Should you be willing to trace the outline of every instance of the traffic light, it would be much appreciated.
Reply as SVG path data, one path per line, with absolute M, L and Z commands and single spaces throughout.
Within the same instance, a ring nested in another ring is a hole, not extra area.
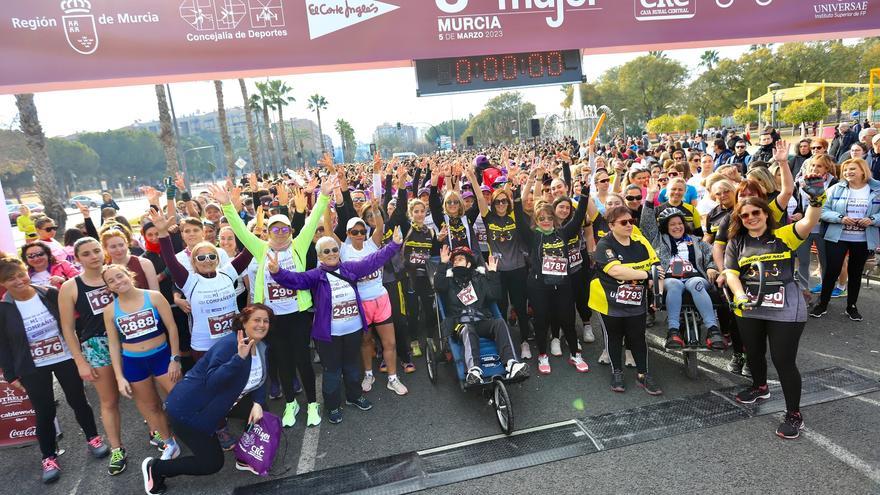
M 396 127 L 398 131 L 401 130 L 402 125 L 400 124 L 402 123 L 398 122 L 396 123 Z

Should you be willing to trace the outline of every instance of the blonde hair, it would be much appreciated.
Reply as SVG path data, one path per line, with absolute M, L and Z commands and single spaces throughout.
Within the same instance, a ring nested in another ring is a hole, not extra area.
M 840 164 L 841 173 L 845 167 L 849 165 L 854 164 L 859 167 L 864 176 L 865 183 L 872 179 L 872 174 L 870 169 L 867 163 L 864 159 L 858 158 L 852 158 L 847 160 Z
M 775 179 L 767 167 L 753 167 L 746 175 L 747 179 L 752 179 L 758 182 L 767 194 L 778 190 Z
M 135 274 L 131 271 L 125 266 L 118 264 L 111 264 L 103 266 L 101 273 L 101 277 L 105 284 L 107 283 L 105 275 L 110 269 L 116 269 L 124 273 L 127 277 L 133 281 L 135 280 Z
M 460 194 L 457 191 L 451 190 L 445 193 L 443 199 L 443 211 L 446 215 L 450 217 L 454 217 L 448 210 L 448 201 L 452 200 L 457 199 L 459 203 L 459 213 L 456 217 L 460 217 L 464 215 L 464 209 L 463 200 Z
M 422 206 L 423 208 L 427 208 L 425 204 L 421 199 L 417 198 L 413 198 L 408 202 L 407 207 L 407 215 L 410 220 L 412 220 L 412 212 L 416 206 Z
M 190 256 L 190 260 L 194 268 L 196 260 L 195 258 L 197 254 L 201 249 L 205 248 L 209 248 L 214 254 L 218 256 L 218 262 L 219 260 L 219 253 L 217 247 L 213 244 L 207 241 L 203 241 L 198 243 L 192 248 Z

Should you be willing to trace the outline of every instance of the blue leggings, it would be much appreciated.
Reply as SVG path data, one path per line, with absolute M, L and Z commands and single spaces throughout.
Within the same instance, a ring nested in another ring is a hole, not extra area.
M 679 329 L 683 293 L 686 289 L 690 294 L 706 328 L 713 327 L 718 327 L 718 321 L 712 303 L 711 297 L 707 290 L 709 283 L 703 277 L 693 277 L 682 280 L 668 277 L 664 281 L 664 289 L 666 296 L 666 304 L 668 316 L 668 328 L 673 329 Z

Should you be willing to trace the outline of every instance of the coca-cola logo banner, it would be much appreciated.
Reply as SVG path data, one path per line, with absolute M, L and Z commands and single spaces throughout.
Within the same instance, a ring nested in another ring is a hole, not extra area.
M 2 378 L 2 370 L 0 370 L 0 447 L 24 444 L 36 441 L 35 412 L 27 394 L 13 387 Z
M 880 0 L 327 0 L 30 0 L 4 2 L 0 14 L 0 93 L 233 77 L 410 65 L 411 60 L 533 51 L 580 49 L 592 53 L 793 40 L 879 35 Z

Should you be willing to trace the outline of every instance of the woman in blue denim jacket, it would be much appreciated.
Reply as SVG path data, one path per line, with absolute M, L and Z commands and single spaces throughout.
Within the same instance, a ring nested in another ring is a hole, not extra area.
M 880 181 L 873 179 L 867 164 L 863 159 L 850 159 L 841 164 L 841 181 L 827 191 L 827 200 L 823 208 L 821 220 L 826 227 L 824 238 L 826 242 L 826 263 L 820 299 L 810 312 L 810 316 L 818 318 L 826 314 L 828 305 L 834 285 L 841 271 L 845 256 L 849 253 L 847 300 L 846 314 L 853 321 L 861 321 L 862 317 L 856 307 L 863 270 L 868 257 L 880 244 Z

